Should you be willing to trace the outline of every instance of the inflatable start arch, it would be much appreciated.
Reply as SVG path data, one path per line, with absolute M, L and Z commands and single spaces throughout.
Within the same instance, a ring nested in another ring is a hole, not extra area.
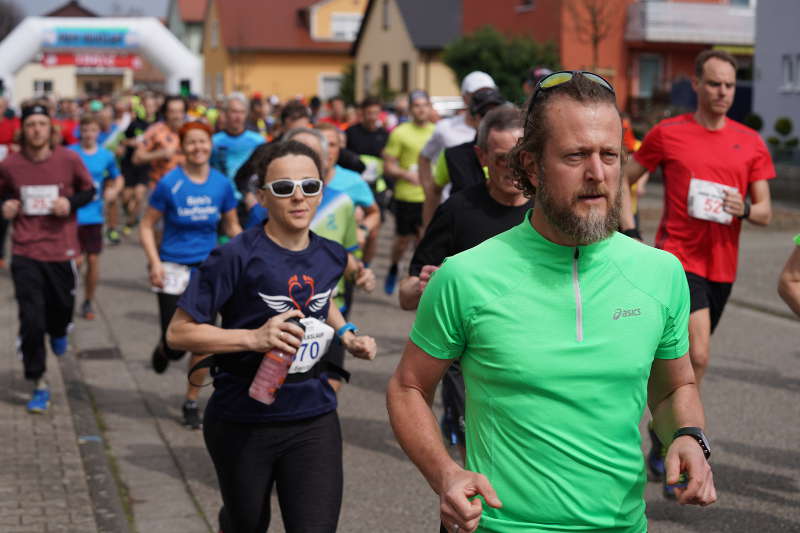
M 124 51 L 140 53 L 165 74 L 167 92 L 178 93 L 183 83 L 194 93 L 202 93 L 203 67 L 200 59 L 184 45 L 155 17 L 128 18 L 46 17 L 26 17 L 0 44 L 0 78 L 7 93 L 11 90 L 15 73 L 42 50 L 79 49 L 97 51 Z

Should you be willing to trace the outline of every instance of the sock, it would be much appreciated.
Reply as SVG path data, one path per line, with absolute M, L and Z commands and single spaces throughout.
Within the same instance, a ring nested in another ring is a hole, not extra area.
M 191 408 L 196 408 L 197 406 L 197 401 L 187 399 L 184 404 L 184 407 Z
M 46 380 L 43 376 L 37 380 L 36 381 L 35 386 L 35 390 L 46 389 L 48 389 L 48 385 Z
M 397 275 L 398 271 L 398 264 L 396 263 L 394 264 L 392 264 L 389 270 L 389 274 L 392 275 Z

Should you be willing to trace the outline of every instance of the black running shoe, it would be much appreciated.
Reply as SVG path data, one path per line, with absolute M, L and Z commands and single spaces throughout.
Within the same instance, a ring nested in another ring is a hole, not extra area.
M 200 415 L 198 406 L 196 401 L 186 400 L 182 406 L 183 416 L 183 425 L 194 430 L 200 429 L 202 426 L 202 421 Z
M 163 349 L 163 348 L 160 342 L 153 351 L 151 357 L 151 363 L 152 367 L 157 374 L 161 374 L 165 372 L 169 365 L 169 360 L 166 356 Z

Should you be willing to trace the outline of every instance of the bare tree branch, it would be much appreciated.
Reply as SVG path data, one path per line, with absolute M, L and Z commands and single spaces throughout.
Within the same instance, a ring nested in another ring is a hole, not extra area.
M 577 39 L 581 42 L 592 46 L 593 70 L 599 66 L 599 51 L 600 43 L 606 39 L 614 28 L 616 21 L 614 14 L 615 8 L 619 7 L 616 2 L 609 0 L 567 0 L 566 7 L 572 19 Z

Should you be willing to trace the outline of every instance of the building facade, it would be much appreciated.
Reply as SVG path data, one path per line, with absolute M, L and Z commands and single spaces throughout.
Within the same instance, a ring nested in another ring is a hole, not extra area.
M 220 97 L 233 91 L 274 95 L 284 99 L 317 95 L 323 98 L 329 98 L 338 94 L 344 69 L 351 61 L 349 51 L 366 6 L 366 0 L 287 0 L 271 3 L 269 9 L 265 9 L 262 3 L 245 0 L 210 0 L 206 13 L 203 43 L 206 93 L 213 97 Z
M 775 135 L 774 127 L 775 121 L 780 117 L 789 117 L 792 121 L 795 129 L 790 136 L 797 136 L 800 129 L 800 41 L 797 36 L 798 26 L 800 19 L 800 2 L 780 0 L 758 0 L 757 13 L 754 86 L 754 101 L 753 110 L 763 118 L 764 126 L 761 132 L 766 138 Z

